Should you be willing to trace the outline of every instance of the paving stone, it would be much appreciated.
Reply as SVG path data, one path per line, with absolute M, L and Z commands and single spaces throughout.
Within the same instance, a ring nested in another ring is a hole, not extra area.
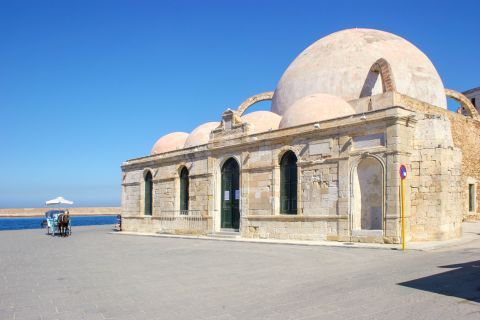
M 51 239 L 38 230 L 12 231 L 0 231 L 0 261 L 1 279 L 9 286 L 0 286 L 0 319 L 49 319 L 86 319 L 90 320 L 121 319 L 131 320 L 152 319 L 391 319 L 477 319 L 480 314 L 480 239 L 453 247 L 437 249 L 428 252 L 383 250 L 363 248 L 328 247 L 197 240 L 191 239 L 111 235 L 109 226 L 75 227 L 73 236 L 67 239 Z M 43 259 L 54 255 L 57 259 Z

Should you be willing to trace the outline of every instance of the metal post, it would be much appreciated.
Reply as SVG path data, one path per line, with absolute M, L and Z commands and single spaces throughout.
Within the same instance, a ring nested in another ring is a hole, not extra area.
M 405 248 L 405 242 L 406 244 L 405 237 L 405 221 L 404 202 L 404 179 L 401 179 L 401 222 L 402 228 L 401 232 L 402 244 L 402 249 L 404 252 Z

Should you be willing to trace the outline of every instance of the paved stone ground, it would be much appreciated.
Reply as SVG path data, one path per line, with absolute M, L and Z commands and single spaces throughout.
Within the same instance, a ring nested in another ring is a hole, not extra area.
M 44 235 L 42 230 L 0 231 L 0 319 L 259 319 L 480 319 L 480 240 L 457 247 L 427 252 L 331 247 L 320 247 L 128 236 L 109 234 L 110 226 L 74 228 L 72 237 L 65 239 Z

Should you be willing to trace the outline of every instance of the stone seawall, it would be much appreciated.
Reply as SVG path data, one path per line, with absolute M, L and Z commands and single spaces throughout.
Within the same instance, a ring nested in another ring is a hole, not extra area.
M 34 217 L 43 216 L 46 211 L 54 209 L 45 207 L 43 208 L 0 208 L 0 217 Z M 120 214 L 122 208 L 118 207 L 73 207 L 68 209 L 71 215 L 77 215 L 75 216 L 86 215 L 115 215 Z

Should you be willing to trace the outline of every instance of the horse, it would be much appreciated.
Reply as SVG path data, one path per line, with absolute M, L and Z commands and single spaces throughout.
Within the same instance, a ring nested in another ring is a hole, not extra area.
M 69 212 L 68 211 L 64 213 L 63 213 L 58 216 L 58 228 L 62 237 L 67 237 L 68 235 L 69 224 L 70 222 Z

